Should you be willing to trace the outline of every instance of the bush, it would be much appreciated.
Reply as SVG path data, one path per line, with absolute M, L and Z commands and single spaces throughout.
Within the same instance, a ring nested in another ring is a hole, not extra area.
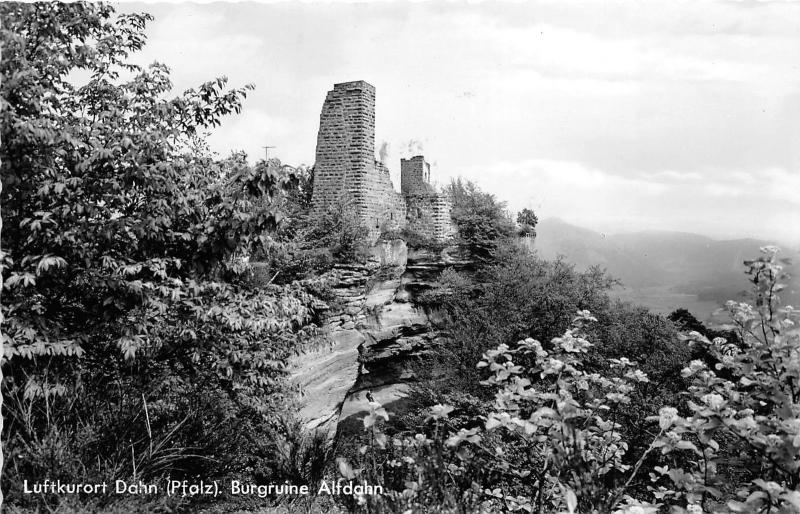
M 474 277 L 450 269 L 441 274 L 438 288 L 422 298 L 430 308 L 444 310 L 443 332 L 447 335 L 415 369 L 421 379 L 415 390 L 416 400 L 425 405 L 447 403 L 455 406 L 471 403 L 470 396 L 488 400 L 489 390 L 478 385 L 487 376 L 473 365 L 486 351 L 501 344 L 510 345 L 521 339 L 549 340 L 568 327 L 571 320 L 570 312 L 591 308 L 599 321 L 589 329 L 592 337 L 599 341 L 582 359 L 587 370 L 603 373 L 608 372 L 608 359 L 628 358 L 638 362 L 651 379 L 631 395 L 631 404 L 618 411 L 633 452 L 642 451 L 646 444 L 642 437 L 647 416 L 655 414 L 660 406 L 672 401 L 687 385 L 680 372 L 691 361 L 692 351 L 668 320 L 645 309 L 618 302 L 611 303 L 605 293 L 614 281 L 596 268 L 580 274 L 563 261 L 546 262 L 516 245 L 502 245 L 496 252 L 497 262 L 485 265 Z
M 320 245 L 327 247 L 335 258 L 345 262 L 364 261 L 367 255 L 366 250 L 366 239 L 368 235 L 368 229 L 362 224 L 353 204 L 345 199 L 340 199 L 339 201 L 331 203 L 326 210 L 319 213 L 310 214 L 307 224 L 310 230 L 306 240 L 313 241 L 318 241 Z
M 640 471 L 640 465 L 651 449 L 633 466 L 624 463 L 627 447 L 621 432 L 622 426 L 615 418 L 617 410 L 630 399 L 630 394 L 648 380 L 628 359 L 611 359 L 608 373 L 604 375 L 582 371 L 581 359 L 592 345 L 584 338 L 586 325 L 594 319 L 586 312 L 581 312 L 565 335 L 553 339 L 547 352 L 539 342 L 529 338 L 511 346 L 503 344 L 485 354 L 479 365 L 491 372 L 484 384 L 493 388 L 497 394 L 486 415 L 475 417 L 471 423 L 453 423 L 454 406 L 439 404 L 429 410 L 426 424 L 420 433 L 387 437 L 380 425 L 389 415 L 380 405 L 373 403 L 364 423 L 368 439 L 357 472 L 385 486 L 389 493 L 378 499 L 366 498 L 369 508 L 382 507 L 399 512 L 408 509 L 425 511 L 434 505 L 471 512 L 508 511 L 548 512 L 608 512 L 627 502 L 623 495 Z M 516 364 L 522 360 L 530 361 L 530 366 Z
M 514 225 L 505 209 L 505 204 L 499 201 L 491 194 L 483 192 L 476 184 L 458 178 L 451 181 L 444 191 L 450 198 L 452 202 L 451 216 L 458 232 L 458 237 L 461 243 L 470 251 L 474 258 L 481 260 L 486 260 L 490 259 L 497 245 L 514 234 Z
M 494 401 L 481 413 L 459 413 L 460 407 L 440 403 L 430 408 L 417 433 L 387 434 L 388 411 L 374 401 L 364 422 L 365 442 L 355 467 L 340 465 L 341 474 L 350 479 L 364 477 L 387 488 L 383 497 L 363 498 L 364 510 L 423 511 L 438 508 L 448 511 L 607 512 L 622 513 L 690 512 L 800 512 L 800 422 L 800 366 L 800 333 L 796 328 L 797 310 L 779 307 L 777 295 L 782 269 L 775 259 L 775 248 L 765 248 L 763 257 L 746 263 L 756 296 L 756 305 L 728 302 L 728 309 L 743 345 L 739 347 L 721 339 L 711 342 L 697 333 L 692 338 L 720 360 L 714 372 L 701 361 L 692 361 L 681 373 L 691 384 L 687 390 L 686 414 L 668 404 L 656 406 L 657 414 L 649 417 L 642 449 L 634 453 L 620 415 L 650 383 L 650 377 L 626 357 L 607 359 L 599 371 L 588 369 L 592 351 L 603 344 L 589 339 L 597 320 L 585 311 L 579 312 L 570 329 L 545 346 L 531 337 L 487 351 L 477 366 L 490 372 L 483 384 L 495 391 Z M 751 475 L 726 484 L 718 472 L 726 462 L 731 447 L 744 449 Z
M 207 153 L 198 134 L 220 123 L 223 115 L 238 112 L 249 87 L 228 90 L 224 79 L 213 80 L 171 99 L 168 68 L 157 63 L 143 69 L 126 61 L 144 45 L 147 14 L 115 15 L 111 5 L 79 3 L 4 3 L 2 10 L 2 145 L 0 149 L 5 253 L 1 255 L 2 273 L 4 442 L 7 458 L 3 471 L 8 503 L 46 510 L 61 499 L 22 494 L 21 483 L 61 478 L 71 482 L 194 476 L 220 477 L 249 468 L 259 457 L 256 441 L 265 434 L 269 415 L 286 391 L 284 362 L 314 334 L 313 317 L 317 299 L 300 284 L 256 288 L 245 280 L 242 256 L 263 246 L 281 222 L 283 200 L 295 179 L 291 172 L 264 165 L 249 166 L 241 153 L 219 161 Z M 87 70 L 90 80 L 78 88 L 67 77 L 76 69 Z
M 562 332 L 570 323 L 571 313 L 580 309 L 605 310 L 608 303 L 606 292 L 613 282 L 597 268 L 581 273 L 562 260 L 547 262 L 510 241 L 495 249 L 495 261 L 486 264 L 473 276 L 451 270 L 442 273 L 437 288 L 421 297 L 420 302 L 429 308 L 437 310 L 444 321 L 440 327 L 446 336 L 432 351 L 431 356 L 421 365 L 420 374 L 433 382 L 422 384 L 438 391 L 461 391 L 484 396 L 486 391 L 477 384 L 484 376 L 473 366 L 487 350 L 502 343 L 509 344 L 522 338 L 532 337 L 547 340 Z
M 362 224 L 352 201 L 343 196 L 336 201 L 330 203 L 325 210 L 316 211 L 312 209 L 298 214 L 295 218 L 289 219 L 279 233 L 277 252 L 282 251 L 291 256 L 305 256 L 308 252 L 329 253 L 337 262 L 361 262 L 367 259 L 367 244 L 368 229 Z M 255 255 L 256 260 L 264 259 L 265 255 Z
M 280 243 L 268 246 L 268 249 L 252 257 L 254 261 L 251 265 L 253 272 L 253 278 L 263 285 L 268 283 L 287 284 L 319 275 L 333 268 L 337 260 L 328 248 L 313 248 L 303 249 L 292 243 Z
M 777 259 L 777 247 L 764 247 L 760 258 L 746 263 L 755 301 L 753 305 L 743 302 L 728 302 L 726 306 L 733 323 L 730 328 L 738 334 L 741 344 L 731 344 L 721 338 L 711 341 L 695 332 L 692 338 L 718 361 L 713 370 L 700 361 L 693 361 L 682 374 L 693 381 L 689 391 L 693 400 L 687 404 L 691 415 L 677 417 L 661 446 L 662 453 L 671 455 L 682 450 L 691 452 L 695 458 L 674 459 L 670 466 L 657 469 L 653 479 L 659 486 L 656 496 L 667 504 L 698 503 L 704 508 L 714 499 L 721 499 L 726 484 L 717 473 L 726 456 L 719 443 L 731 438 L 744 445 L 751 474 L 749 482 L 737 484 L 736 493 L 739 499 L 727 501 L 727 507 L 733 512 L 790 512 L 800 510 L 800 368 L 800 332 L 795 328 L 800 314 L 790 307 L 781 307 L 778 294 L 784 287 L 780 282 L 785 276 Z
M 406 242 L 407 246 L 414 249 L 427 249 L 435 251 L 440 251 L 452 243 L 444 241 L 440 241 L 419 232 L 411 228 L 405 227 L 400 230 L 386 230 L 381 233 L 380 239 L 384 240 L 401 239 Z

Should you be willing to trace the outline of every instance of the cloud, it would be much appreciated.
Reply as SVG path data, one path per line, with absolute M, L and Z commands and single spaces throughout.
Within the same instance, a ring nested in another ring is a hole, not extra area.
M 246 151 L 250 159 L 262 159 L 265 154 L 264 146 L 278 146 L 274 143 L 297 135 L 290 120 L 274 116 L 260 109 L 244 109 L 240 115 L 225 119 L 221 128 L 213 131 L 209 138 L 210 148 L 222 155 L 226 155 L 231 150 L 242 150 Z M 254 126 L 260 133 L 266 136 L 262 139 L 252 138 Z M 277 149 L 269 151 L 274 156 Z
M 526 207 L 533 208 L 541 218 L 560 217 L 574 223 L 608 233 L 647 229 L 698 232 L 718 237 L 747 237 L 776 238 L 778 242 L 800 243 L 800 236 L 796 228 L 800 223 L 800 197 L 794 193 L 800 189 L 800 174 L 778 169 L 767 169 L 754 173 L 714 171 L 702 176 L 677 172 L 664 172 L 657 176 L 625 177 L 576 162 L 532 159 L 518 162 L 503 161 L 490 166 L 477 166 L 464 169 L 462 175 L 507 201 L 512 212 Z
M 124 5 L 127 10 L 152 10 L 156 16 L 142 60 L 161 60 L 172 67 L 177 90 L 225 74 L 232 85 L 255 84 L 241 115 L 228 118 L 212 137 L 212 147 L 225 154 L 228 147 L 246 149 L 251 156 L 261 156 L 265 144 L 276 145 L 275 154 L 288 163 L 312 163 L 320 110 L 326 92 L 337 82 L 364 79 L 377 88 L 376 141 L 388 141 L 387 163 L 395 177 L 409 140 L 422 141 L 435 181 L 468 174 L 515 206 L 531 201 L 551 214 L 619 227 L 690 227 L 712 234 L 756 233 L 788 235 L 785 220 L 800 221 L 794 191 L 800 190 L 800 3 L 661 2 L 557 2 L 495 3 L 236 4 Z

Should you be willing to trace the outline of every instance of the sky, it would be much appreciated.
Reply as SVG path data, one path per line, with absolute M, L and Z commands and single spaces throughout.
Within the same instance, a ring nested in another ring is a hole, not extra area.
M 276 146 L 269 152 L 289 165 L 313 164 L 320 110 L 326 93 L 337 82 L 365 79 L 376 87 L 376 148 L 388 143 L 387 163 L 399 188 L 399 159 L 422 152 L 432 165 L 431 178 L 441 184 L 461 175 L 507 202 L 511 211 L 532 207 L 541 219 L 554 217 L 605 233 L 650 230 L 694 232 L 721 238 L 755 237 L 800 247 L 800 2 L 682 1 L 529 2 L 209 3 L 117 3 L 119 12 L 144 11 L 156 16 L 147 29 L 148 45 L 131 59 L 141 65 L 157 61 L 170 66 L 176 93 L 222 75 L 234 86 L 254 84 L 241 114 L 229 117 L 209 138 L 212 149 L 222 154 L 244 149 L 252 159 L 263 157 L 265 145 Z

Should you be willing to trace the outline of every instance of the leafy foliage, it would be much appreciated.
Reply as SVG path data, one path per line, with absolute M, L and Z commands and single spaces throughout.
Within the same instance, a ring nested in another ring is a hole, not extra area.
M 521 236 L 527 236 L 534 237 L 536 236 L 536 232 L 535 228 L 538 223 L 538 218 L 532 209 L 524 208 L 517 214 L 517 218 L 516 220 L 519 226 L 518 233 Z
M 310 203 L 310 197 L 303 192 L 303 177 L 307 173 L 301 173 L 300 188 L 292 189 L 286 199 L 286 210 L 290 215 L 277 233 L 275 239 L 253 256 L 256 260 L 264 262 L 277 274 L 279 283 L 283 283 L 321 273 L 331 268 L 335 262 L 350 262 L 363 261 L 366 257 L 366 239 L 368 231 L 356 214 L 354 203 L 345 197 L 332 202 L 323 210 L 314 210 Z
M 612 359 L 608 375 L 583 371 L 582 359 L 591 346 L 583 331 L 595 319 L 583 310 L 562 337 L 554 338 L 548 351 L 536 340 L 529 338 L 510 346 L 503 344 L 487 352 L 478 366 L 489 370 L 490 374 L 484 385 L 493 388 L 496 394 L 485 415 L 477 416 L 465 425 L 453 417 L 455 407 L 439 404 L 430 409 L 425 433 L 395 436 L 390 443 L 369 416 L 364 419 L 372 444 L 365 447 L 364 454 L 370 456 L 358 470 L 386 484 L 390 492 L 378 501 L 398 511 L 406 509 L 424 510 L 430 505 L 468 506 L 468 511 L 587 512 L 609 512 L 630 502 L 624 494 L 640 471 L 641 464 L 653 447 L 643 454 L 635 465 L 626 464 L 624 458 L 628 449 L 617 414 L 621 406 L 630 402 L 630 395 L 649 379 L 627 359 Z M 389 415 L 375 403 L 373 410 Z M 446 482 L 446 494 L 438 489 Z
M 367 228 L 362 224 L 356 212 L 354 203 L 348 197 L 341 197 L 336 201 L 329 204 L 325 210 L 318 212 L 312 211 L 304 221 L 306 232 L 302 239 L 306 241 L 313 241 L 315 246 L 328 247 L 334 257 L 342 261 L 354 261 L 363 260 L 364 255 L 364 245 L 368 232 Z
M 147 15 L 115 15 L 111 6 L 95 4 L 4 4 L 2 33 L 2 167 L 4 220 L 3 289 L 4 396 L 9 400 L 3 436 L 9 456 L 5 477 L 45 478 L 151 477 L 167 473 L 224 473 L 247 466 L 254 431 L 262 431 L 272 392 L 280 390 L 284 361 L 311 334 L 314 297 L 300 285 L 254 289 L 241 276 L 246 267 L 240 257 L 263 247 L 282 220 L 282 199 L 297 181 L 295 174 L 266 165 L 250 167 L 241 153 L 217 162 L 203 149 L 201 133 L 219 124 L 223 116 L 238 112 L 249 87 L 227 90 L 225 78 L 211 81 L 171 99 L 168 69 L 157 63 L 145 69 L 126 63 L 127 56 L 143 47 Z M 69 77 L 77 69 L 90 76 L 87 83 L 76 87 Z M 12 478 L 11 496 L 23 481 Z
M 456 390 L 481 395 L 484 389 L 477 386 L 482 377 L 474 365 L 485 351 L 500 344 L 509 344 L 528 337 L 547 340 L 562 332 L 570 325 L 571 313 L 581 309 L 604 310 L 609 301 L 605 293 L 613 282 L 598 269 L 578 272 L 569 264 L 561 260 L 551 262 L 540 259 L 512 242 L 501 244 L 495 251 L 494 261 L 481 267 L 475 276 L 448 270 L 440 276 L 439 287 L 421 300 L 431 309 L 435 309 L 444 320 L 441 329 L 450 336 L 434 348 L 429 371 L 422 374 L 436 377 L 430 387 L 438 391 Z
M 507 213 L 505 204 L 499 201 L 491 194 L 481 191 L 479 187 L 472 182 L 460 178 L 452 180 L 444 189 L 444 193 L 450 197 L 452 202 L 451 217 L 457 229 L 459 238 L 477 259 L 489 259 L 500 241 L 509 237 L 514 233 L 514 226 Z
M 726 505 L 734 512 L 800 511 L 800 397 L 800 332 L 797 328 L 798 312 L 790 307 L 780 307 L 778 292 L 784 288 L 780 281 L 784 276 L 775 247 L 764 247 L 760 258 L 746 263 L 755 298 L 754 306 L 744 302 L 728 302 L 727 308 L 742 344 L 731 344 L 721 338 L 711 341 L 695 332 L 692 337 L 719 361 L 711 370 L 703 361 L 695 360 L 682 373 L 694 381 L 689 390 L 693 399 L 688 404 L 691 415 L 676 417 L 674 426 L 661 443 L 661 452 L 670 455 L 682 449 L 690 449 L 694 458 L 676 460 L 672 465 L 657 469 L 652 479 L 660 485 L 655 495 L 670 505 L 679 502 L 698 503 L 705 507 L 711 498 L 720 498 L 722 483 L 718 471 L 724 456 L 719 444 L 731 436 L 742 445 L 754 476 L 736 491 L 741 501 L 731 500 Z
M 366 476 L 389 489 L 383 497 L 364 499 L 368 509 L 423 511 L 437 505 L 447 511 L 560 512 L 673 513 L 716 512 L 798 512 L 799 418 L 798 393 L 800 333 L 796 327 L 797 311 L 779 307 L 777 292 L 781 290 L 782 267 L 775 258 L 776 248 L 764 248 L 762 258 L 746 263 L 755 294 L 755 305 L 730 301 L 727 306 L 742 344 L 733 345 L 720 338 L 712 342 L 695 332 L 691 338 L 719 360 L 714 371 L 701 361 L 692 361 L 681 373 L 691 384 L 684 392 L 688 402 L 679 409 L 662 403 L 643 429 L 648 443 L 634 452 L 621 416 L 652 379 L 627 357 L 611 358 L 600 371 L 591 370 L 591 352 L 604 342 L 589 342 L 599 320 L 581 310 L 568 330 L 545 346 L 532 337 L 486 351 L 478 365 L 491 373 L 483 383 L 496 392 L 489 409 L 464 415 L 459 407 L 441 403 L 429 408 L 418 432 L 392 435 L 377 422 L 391 415 L 376 402 L 364 422 L 367 436 L 357 468 L 348 468 L 352 476 Z M 751 476 L 730 484 L 718 473 L 733 449 L 743 449 Z

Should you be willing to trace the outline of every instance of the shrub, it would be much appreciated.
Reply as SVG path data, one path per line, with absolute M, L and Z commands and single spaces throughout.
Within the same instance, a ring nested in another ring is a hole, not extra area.
M 608 512 L 628 502 L 625 493 L 640 473 L 641 464 L 652 450 L 652 445 L 633 466 L 625 462 L 627 447 L 616 412 L 631 399 L 629 395 L 648 380 L 627 358 L 610 360 L 609 373 L 604 375 L 583 371 L 581 361 L 591 345 L 584 337 L 586 324 L 595 320 L 586 312 L 580 312 L 573 325 L 562 337 L 554 338 L 547 352 L 539 342 L 529 338 L 511 346 L 503 344 L 487 352 L 479 365 L 490 370 L 489 378 L 483 383 L 496 391 L 495 399 L 482 414 L 467 423 L 453 422 L 454 406 L 440 404 L 432 407 L 421 433 L 388 437 L 380 427 L 381 420 L 388 420 L 388 413 L 374 402 L 364 423 L 368 436 L 357 472 L 385 486 L 388 491 L 383 497 L 365 499 L 399 512 L 404 509 L 425 510 L 436 504 L 448 511 Z M 530 366 L 517 364 L 523 360 L 530 361 Z
M 421 375 L 433 378 L 430 388 L 444 392 L 455 390 L 484 396 L 486 390 L 477 386 L 483 376 L 474 366 L 485 351 L 502 343 L 509 344 L 528 337 L 548 340 L 568 327 L 572 312 L 581 309 L 604 310 L 609 302 L 605 292 L 614 282 L 597 269 L 579 272 L 562 260 L 546 261 L 510 242 L 499 246 L 495 252 L 495 260 L 482 266 L 474 276 L 450 270 L 443 272 L 440 277 L 438 287 L 421 298 L 420 302 L 439 313 L 444 320 L 441 327 L 446 336 L 433 349 L 429 360 L 422 364 Z
M 485 260 L 490 259 L 498 244 L 514 234 L 514 225 L 505 209 L 505 204 L 499 201 L 491 194 L 483 192 L 476 184 L 459 178 L 453 180 L 446 186 L 444 191 L 450 198 L 452 202 L 451 216 L 458 232 L 459 240 L 471 253 L 476 259 Z
M 111 5 L 80 3 L 4 3 L 2 10 L 2 142 L 0 150 L 5 251 L 2 255 L 3 375 L 4 418 L 3 439 L 8 458 L 3 471 L 8 501 L 45 509 L 60 499 L 21 494 L 21 482 L 61 477 L 71 482 L 192 475 L 219 476 L 249 467 L 271 409 L 284 393 L 285 361 L 312 335 L 315 297 L 300 285 L 255 287 L 243 280 L 241 256 L 260 248 L 282 220 L 281 201 L 296 178 L 281 168 L 249 166 L 241 153 L 219 161 L 205 152 L 198 134 L 220 123 L 222 116 L 239 111 L 249 87 L 228 90 L 224 79 L 213 80 L 171 99 L 168 68 L 157 63 L 143 69 L 126 61 L 144 45 L 147 14 L 115 15 Z M 68 75 L 78 68 L 88 72 L 89 82 L 77 88 Z
M 630 403 L 619 411 L 619 418 L 624 427 L 623 431 L 632 451 L 643 451 L 649 443 L 647 439 L 648 417 L 657 414 L 659 408 L 665 405 L 686 406 L 680 394 L 689 384 L 681 375 L 682 369 L 692 360 L 693 350 L 664 317 L 650 312 L 642 307 L 616 302 L 607 309 L 596 314 L 597 323 L 593 323 L 589 330 L 592 340 L 597 341 L 583 359 L 585 369 L 605 373 L 610 359 L 627 358 L 636 362 L 649 379 L 632 393 Z
M 693 380 L 690 388 L 691 400 L 688 404 L 691 415 L 677 417 L 671 430 L 660 444 L 662 453 L 671 455 L 680 450 L 689 450 L 694 458 L 675 459 L 671 465 L 656 469 L 652 479 L 659 485 L 655 495 L 667 504 L 699 503 L 704 509 L 712 499 L 721 499 L 723 492 L 718 470 L 723 461 L 720 443 L 731 437 L 743 446 L 752 475 L 750 481 L 737 487 L 738 500 L 729 500 L 726 507 L 735 512 L 790 512 L 800 510 L 800 368 L 800 334 L 796 327 L 798 312 L 790 307 L 780 307 L 778 292 L 784 288 L 780 282 L 785 276 L 777 259 L 777 247 L 764 247 L 760 258 L 746 262 L 755 300 L 753 305 L 743 302 L 727 302 L 727 308 L 741 344 L 731 344 L 721 338 L 711 341 L 695 332 L 693 340 L 719 361 L 712 370 L 702 361 L 693 361 L 684 371 L 684 376 Z
M 403 239 L 409 248 L 420 249 L 427 249 L 435 251 L 440 251 L 452 243 L 445 241 L 440 241 L 432 237 L 428 236 L 408 227 L 398 230 L 386 230 L 381 233 L 380 239 L 386 240 L 397 239 Z
M 362 224 L 352 201 L 347 196 L 343 196 L 331 203 L 323 210 L 310 210 L 288 221 L 286 229 L 280 233 L 281 238 L 280 243 L 286 245 L 290 252 L 326 249 L 337 261 L 346 262 L 363 261 L 367 258 L 366 245 L 368 229 Z
M 686 415 L 666 404 L 648 419 L 647 444 L 634 454 L 619 414 L 631 404 L 637 392 L 650 383 L 648 376 L 626 357 L 609 359 L 600 372 L 586 367 L 593 345 L 588 339 L 596 320 L 586 311 L 579 312 L 570 329 L 546 346 L 531 338 L 487 351 L 478 365 L 491 373 L 485 382 L 496 394 L 485 414 L 469 414 L 466 420 L 453 405 L 439 404 L 429 409 L 427 419 L 418 434 L 402 433 L 389 438 L 381 425 L 390 415 L 376 402 L 364 422 L 367 438 L 357 468 L 341 466 L 347 477 L 365 476 L 387 487 L 385 496 L 362 499 L 367 508 L 427 510 L 438 506 L 450 511 L 605 512 L 623 513 L 704 512 L 710 509 L 737 512 L 800 512 L 800 404 L 800 332 L 796 327 L 797 312 L 790 307 L 779 308 L 777 293 L 782 272 L 773 248 L 764 248 L 762 257 L 747 264 L 756 299 L 755 305 L 728 302 L 728 309 L 743 345 L 732 345 L 721 339 L 712 342 L 695 333 L 694 341 L 720 360 L 713 371 L 701 361 L 692 361 L 681 374 L 692 382 L 687 391 Z M 718 472 L 730 447 L 744 447 L 752 475 L 736 483 L 724 484 Z

